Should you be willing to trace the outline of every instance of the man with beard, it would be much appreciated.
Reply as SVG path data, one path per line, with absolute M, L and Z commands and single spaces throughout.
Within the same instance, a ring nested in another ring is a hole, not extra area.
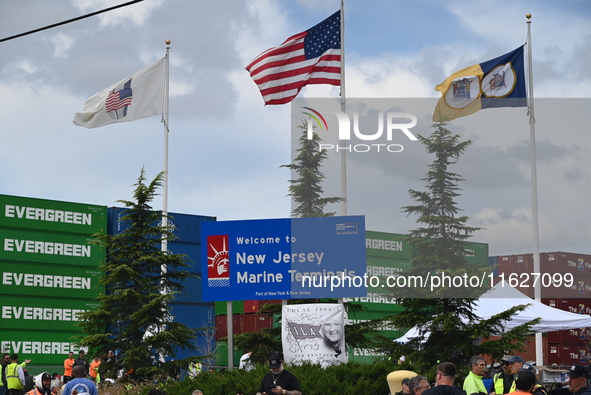
M 280 354 L 276 353 L 270 356 L 268 361 L 270 372 L 266 374 L 263 378 L 257 395 L 271 395 L 275 394 L 280 395 L 302 395 L 299 380 L 290 372 L 283 367 L 283 358 Z
M 31 390 L 27 392 L 27 395 L 51 395 L 51 377 L 48 372 L 44 372 L 34 377 L 34 385 L 35 387 Z

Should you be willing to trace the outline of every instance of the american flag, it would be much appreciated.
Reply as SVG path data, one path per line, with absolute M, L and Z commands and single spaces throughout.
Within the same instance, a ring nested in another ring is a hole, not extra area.
M 265 104 L 283 104 L 291 102 L 303 87 L 309 84 L 328 84 L 340 87 L 341 63 L 341 39 L 340 35 L 341 19 L 340 10 L 331 16 L 310 29 L 289 38 L 281 45 L 270 49 L 257 56 L 246 68 L 261 91 Z
M 106 100 L 106 111 L 108 112 L 117 110 L 129 105 L 131 105 L 132 99 L 132 90 L 129 86 L 116 92 L 113 92 L 109 94 Z

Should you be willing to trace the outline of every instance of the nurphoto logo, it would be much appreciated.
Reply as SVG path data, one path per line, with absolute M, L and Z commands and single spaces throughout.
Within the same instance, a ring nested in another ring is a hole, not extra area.
M 318 111 L 310 107 L 303 107 L 306 111 L 302 112 L 311 119 L 307 124 L 307 139 L 312 141 L 315 127 L 324 133 L 330 132 L 325 115 L 334 115 L 338 123 L 338 144 L 319 143 L 319 151 L 327 150 L 355 152 L 363 153 L 372 152 L 389 152 L 393 153 L 402 152 L 404 148 L 402 144 L 392 142 L 394 138 L 403 135 L 411 141 L 416 141 L 417 137 L 409 130 L 417 124 L 417 117 L 413 114 L 401 112 L 376 112 L 377 130 L 367 131 L 362 131 L 360 125 L 360 117 L 359 112 L 354 112 L 352 121 L 347 113 L 340 111 Z M 363 143 L 352 144 L 353 141 L 363 141 Z

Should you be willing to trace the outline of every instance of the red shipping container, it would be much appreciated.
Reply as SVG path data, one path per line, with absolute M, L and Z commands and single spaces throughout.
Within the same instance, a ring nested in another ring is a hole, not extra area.
M 529 274 L 534 272 L 533 254 L 525 254 L 523 255 L 514 255 L 513 268 L 513 272 L 518 274 L 525 273 Z
M 556 343 L 575 344 L 579 345 L 587 343 L 591 334 L 589 329 L 585 328 L 578 328 L 574 329 L 555 331 L 547 333 L 548 343 Z
M 228 336 L 227 325 L 227 315 L 218 315 L 215 320 L 216 330 L 216 340 L 219 340 L 223 338 Z M 243 333 L 243 315 L 239 314 L 235 314 L 233 318 L 233 334 L 236 335 Z
M 244 328 L 243 324 L 244 320 L 244 315 L 240 314 L 234 314 L 233 319 L 233 334 L 236 335 L 241 334 L 244 332 Z
M 555 364 L 558 365 L 562 365 L 560 355 L 559 356 L 560 349 L 560 345 L 556 344 L 548 344 L 546 350 L 544 354 L 545 356 L 545 360 L 547 361 L 547 365 L 551 365 Z
M 589 277 L 591 276 L 591 255 L 580 254 L 560 252 L 553 253 L 541 253 L 541 267 L 543 273 L 560 273 L 564 274 L 568 273 L 572 274 L 576 277 L 582 275 Z
M 535 361 L 536 359 L 535 344 L 535 336 L 531 335 L 529 337 L 528 335 L 524 341 L 524 344 L 526 348 L 526 350 L 521 352 L 517 352 L 517 355 L 521 356 L 524 360 L 525 361 Z M 543 343 L 545 339 L 544 337 L 543 341 Z
M 266 316 L 261 314 L 245 314 L 244 319 L 243 326 L 244 324 L 243 333 L 247 333 L 256 332 L 264 328 L 271 328 L 272 324 L 272 320 Z
M 258 331 L 257 327 L 257 323 L 258 319 L 257 318 L 258 314 L 246 314 L 244 315 L 243 324 L 243 333 L 250 333 Z
M 244 313 L 255 313 L 259 311 L 261 305 L 262 305 L 259 300 L 245 300 L 244 303 Z
M 498 269 L 498 273 L 501 274 L 501 273 L 508 274 L 513 273 L 513 257 L 511 256 L 499 256 L 497 259 L 497 264 L 499 265 Z
M 219 340 L 223 338 L 227 337 L 227 316 L 225 315 L 217 315 L 215 320 L 216 332 L 216 340 Z
M 591 307 L 591 277 L 579 275 L 574 278 L 574 284 L 569 287 L 564 286 L 558 287 L 551 286 L 542 288 L 542 298 L 553 299 L 559 298 L 562 299 L 584 299 L 588 302 L 583 302 Z
M 548 344 L 548 364 L 566 365 L 579 364 L 587 365 L 590 361 L 588 353 L 584 345 L 570 344 Z
M 575 299 L 571 298 L 565 299 L 550 298 L 542 299 L 542 303 L 554 308 L 573 313 L 591 315 L 591 300 L 587 299 Z
M 273 317 L 263 316 L 265 315 L 260 315 L 259 318 L 258 325 L 258 329 L 271 328 L 273 327 Z

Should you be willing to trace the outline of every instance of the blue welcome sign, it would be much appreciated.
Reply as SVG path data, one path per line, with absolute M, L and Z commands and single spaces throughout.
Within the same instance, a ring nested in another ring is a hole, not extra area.
M 203 301 L 292 299 L 358 297 L 366 296 L 365 220 L 363 216 L 299 218 L 208 222 L 202 222 L 202 265 Z

